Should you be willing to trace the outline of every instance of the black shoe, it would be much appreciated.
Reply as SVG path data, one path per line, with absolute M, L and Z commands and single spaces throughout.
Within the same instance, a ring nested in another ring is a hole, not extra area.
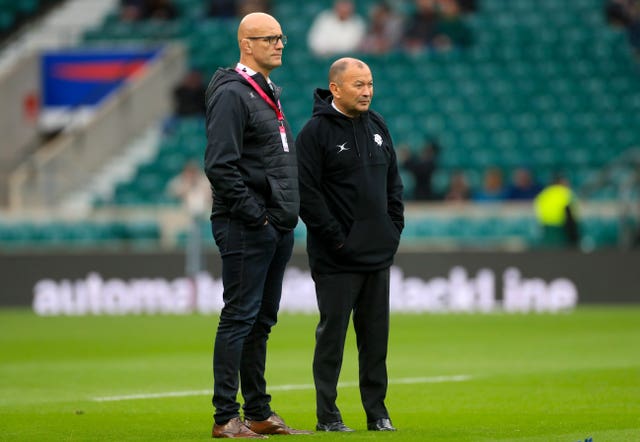
M 371 431 L 396 431 L 396 428 L 392 424 L 390 418 L 381 418 L 374 421 L 367 423 L 367 429 Z
M 316 427 L 316 431 L 337 432 L 353 432 L 354 430 L 348 427 L 341 421 L 335 421 L 337 422 L 323 423 L 317 423 Z

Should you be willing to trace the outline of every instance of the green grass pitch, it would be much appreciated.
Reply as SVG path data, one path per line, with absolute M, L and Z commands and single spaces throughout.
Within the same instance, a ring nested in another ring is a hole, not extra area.
M 591 437 L 594 442 L 640 442 L 640 306 L 619 307 L 582 307 L 569 314 L 392 315 L 391 337 L 388 362 L 390 381 L 387 404 L 398 433 L 368 433 L 355 382 L 357 378 L 355 340 L 351 330 L 347 344 L 338 401 L 346 423 L 358 431 L 350 434 L 317 433 L 310 436 L 278 436 L 270 439 L 333 441 L 379 440 L 402 441 L 464 441 L 575 442 Z M 26 310 L 0 310 L 0 441 L 209 441 L 213 409 L 210 403 L 212 344 L 217 323 L 216 316 L 38 317 Z M 267 373 L 273 408 L 293 426 L 312 430 L 316 424 L 311 369 L 316 315 L 282 314 L 269 342 Z

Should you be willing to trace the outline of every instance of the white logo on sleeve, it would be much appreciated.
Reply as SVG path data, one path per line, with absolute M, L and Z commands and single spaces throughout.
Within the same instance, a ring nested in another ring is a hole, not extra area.
M 340 153 L 344 151 L 350 150 L 350 148 L 345 147 L 347 143 L 346 141 L 345 143 L 344 143 L 340 145 L 337 145 L 335 146 L 339 149 L 337 153 Z
M 383 141 L 382 137 L 378 134 L 376 133 L 373 138 L 375 143 L 379 146 L 382 146 Z

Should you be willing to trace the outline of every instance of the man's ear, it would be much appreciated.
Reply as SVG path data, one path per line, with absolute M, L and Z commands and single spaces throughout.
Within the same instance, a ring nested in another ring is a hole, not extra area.
M 336 82 L 330 82 L 329 85 L 329 89 L 332 95 L 335 97 L 340 98 L 339 87 Z
M 252 50 L 251 46 L 250 41 L 249 39 L 242 39 L 240 42 L 240 46 L 242 53 L 248 54 L 252 54 Z

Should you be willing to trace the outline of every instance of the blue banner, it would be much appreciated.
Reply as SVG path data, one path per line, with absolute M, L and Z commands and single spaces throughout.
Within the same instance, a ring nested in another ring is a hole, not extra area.
M 42 105 L 44 109 L 51 108 L 66 108 L 72 110 L 79 107 L 94 106 L 129 80 L 143 73 L 147 65 L 158 53 L 160 49 L 146 50 L 92 50 L 71 50 L 51 52 L 47 52 L 42 55 Z

